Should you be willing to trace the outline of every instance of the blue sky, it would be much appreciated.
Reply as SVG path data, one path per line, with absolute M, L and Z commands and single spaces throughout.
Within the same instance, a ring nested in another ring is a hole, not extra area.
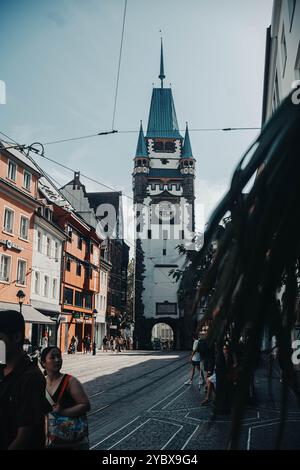
M 166 85 L 171 83 L 179 125 L 182 130 L 187 120 L 191 129 L 197 128 L 259 126 L 261 121 L 265 36 L 266 29 L 271 21 L 272 0 L 150 0 L 128 0 L 115 127 L 119 131 L 132 130 L 137 132 L 124 133 L 61 144 L 47 146 L 45 154 L 132 196 L 131 182 L 132 162 L 135 153 L 140 118 L 146 129 L 153 82 L 158 85 L 160 42 L 160 29 L 164 39 Z M 1 33 L 0 66 L 0 79 L 6 82 L 7 104 L 0 106 L 0 129 L 16 140 L 28 144 L 36 141 L 45 142 L 111 130 L 116 78 L 124 5 L 124 0 L 0 0 Z M 191 144 L 197 163 L 196 191 L 198 203 L 204 203 L 204 220 L 227 187 L 234 166 L 256 135 L 257 131 L 238 132 L 191 132 Z M 37 158 L 38 162 L 62 185 L 72 178 L 72 174 Z M 89 190 L 101 190 L 100 186 L 83 180 Z

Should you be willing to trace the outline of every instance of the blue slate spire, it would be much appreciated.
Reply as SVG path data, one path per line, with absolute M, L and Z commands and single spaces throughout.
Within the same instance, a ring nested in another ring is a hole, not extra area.
M 163 51 L 163 46 L 162 39 L 161 37 L 161 49 L 160 66 L 160 73 L 159 78 L 161 81 L 161 88 L 163 88 L 163 79 L 165 78 L 164 69 Z
M 143 129 L 142 125 L 142 121 L 140 121 L 140 128 L 137 146 L 136 153 L 136 157 L 148 157 L 147 149 L 146 147 Z
M 193 158 L 193 157 L 190 140 L 189 135 L 188 127 L 188 123 L 186 123 L 186 129 L 184 141 L 183 151 L 181 157 L 184 158 Z

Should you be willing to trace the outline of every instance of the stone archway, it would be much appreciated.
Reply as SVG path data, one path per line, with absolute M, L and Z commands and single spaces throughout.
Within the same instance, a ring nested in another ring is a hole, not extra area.
M 168 323 L 164 322 L 158 322 L 153 325 L 151 333 L 151 341 L 152 349 L 157 350 L 174 350 L 174 332 L 172 327 Z

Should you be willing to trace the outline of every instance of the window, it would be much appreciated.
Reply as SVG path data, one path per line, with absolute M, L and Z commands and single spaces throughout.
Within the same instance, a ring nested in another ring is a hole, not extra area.
M 92 281 L 93 277 L 93 269 L 94 268 L 90 267 L 90 278 Z
M 23 286 L 25 286 L 26 282 L 26 261 L 22 260 L 18 260 L 17 271 L 17 284 L 19 284 Z
M 49 276 L 45 275 L 44 278 L 44 289 L 43 293 L 45 297 L 48 297 L 49 295 Z
M 166 142 L 165 145 L 165 151 L 168 152 L 175 152 L 175 143 L 173 142 Z
M 73 290 L 69 288 L 65 288 L 64 291 L 64 304 L 71 305 L 73 305 Z
M 281 38 L 281 53 L 282 59 L 283 75 L 284 77 L 286 65 L 287 59 L 287 49 L 285 35 L 284 26 L 283 26 Z
M 151 239 L 152 235 L 152 233 L 151 229 L 148 229 L 148 239 Z
M 52 287 L 52 298 L 55 299 L 57 298 L 57 291 L 58 281 L 55 277 L 53 280 Z
M 83 296 L 82 292 L 76 291 L 75 292 L 75 306 L 79 307 L 83 307 Z
M 15 182 L 16 180 L 16 172 L 17 166 L 13 161 L 9 160 L 8 165 L 8 178 L 13 181 Z
M 1 256 L 0 271 L 0 281 L 9 282 L 10 278 L 10 274 L 11 260 L 10 256 L 3 255 Z
M 42 253 L 42 235 L 40 231 L 38 231 L 37 234 L 37 246 L 38 252 Z
M 91 249 L 90 247 L 91 251 L 91 254 L 93 254 L 94 250 L 94 246 L 91 242 Z
M 90 309 L 92 309 L 92 295 L 90 293 L 86 293 L 85 296 L 85 308 Z
M 77 262 L 76 271 L 77 276 L 81 276 L 81 266 L 80 262 Z
M 77 241 L 77 246 L 79 250 L 82 250 L 82 239 L 79 235 Z
M 163 251 L 162 249 L 163 253 L 162 252 L 163 256 L 166 256 L 167 252 L 167 240 L 165 239 L 163 239 Z
M 68 226 L 67 231 L 68 236 L 68 240 L 71 244 L 72 240 L 72 236 L 73 230 L 72 232 L 72 227 Z
M 28 240 L 28 235 L 29 221 L 26 217 L 22 216 L 21 215 L 20 224 L 20 238 L 25 239 L 23 240 Z
M 5 209 L 4 222 L 4 230 L 9 233 L 12 234 L 13 232 L 14 216 L 14 212 L 11 210 L 7 208 Z
M 40 273 L 36 271 L 34 273 L 34 292 L 35 294 L 39 294 L 40 290 Z
M 51 257 L 51 239 L 48 235 L 46 238 L 46 253 L 48 257 Z
M 71 270 L 71 260 L 68 258 L 66 261 L 66 271 L 70 272 Z
M 154 143 L 154 151 L 156 152 L 160 152 L 164 150 L 164 146 L 163 142 L 159 141 L 158 141 Z
M 55 259 L 57 259 L 58 261 L 59 255 L 59 244 L 56 240 L 54 243 L 54 255 Z
M 31 188 L 31 173 L 29 173 L 29 172 L 25 170 L 24 173 L 24 179 L 23 184 L 24 188 L 28 190 L 29 192 Z

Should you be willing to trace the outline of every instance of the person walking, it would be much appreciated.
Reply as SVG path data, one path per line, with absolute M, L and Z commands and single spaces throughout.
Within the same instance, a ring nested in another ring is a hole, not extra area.
M 25 333 L 25 324 L 23 316 L 19 312 L 12 310 L 0 311 L 0 340 L 4 342 L 6 353 L 6 363 L 1 366 L 0 387 L 0 450 L 37 450 L 45 448 L 45 437 L 44 420 L 46 411 L 45 394 L 45 379 L 38 367 L 32 363 L 23 348 Z
M 108 346 L 108 339 L 106 335 L 105 335 L 102 341 L 103 345 L 103 351 L 107 352 Z
M 193 337 L 193 344 L 191 357 L 190 361 L 192 366 L 190 378 L 183 384 L 188 385 L 192 385 L 195 373 L 195 369 L 197 369 L 199 373 L 199 378 L 198 385 L 200 389 L 201 383 L 201 378 L 202 380 L 200 368 L 200 363 L 201 357 L 200 359 L 200 354 L 198 351 L 198 341 L 199 341 L 198 337 L 194 336 Z
M 86 338 L 86 352 L 89 353 L 91 352 L 91 338 L 89 334 Z
M 90 410 L 90 402 L 79 380 L 73 376 L 61 373 L 62 363 L 62 357 L 61 350 L 54 345 L 43 350 L 41 357 L 41 364 L 45 371 L 46 379 L 46 398 L 48 402 L 48 413 L 46 421 L 46 428 L 47 448 L 52 449 L 89 450 L 88 429 L 86 413 Z

